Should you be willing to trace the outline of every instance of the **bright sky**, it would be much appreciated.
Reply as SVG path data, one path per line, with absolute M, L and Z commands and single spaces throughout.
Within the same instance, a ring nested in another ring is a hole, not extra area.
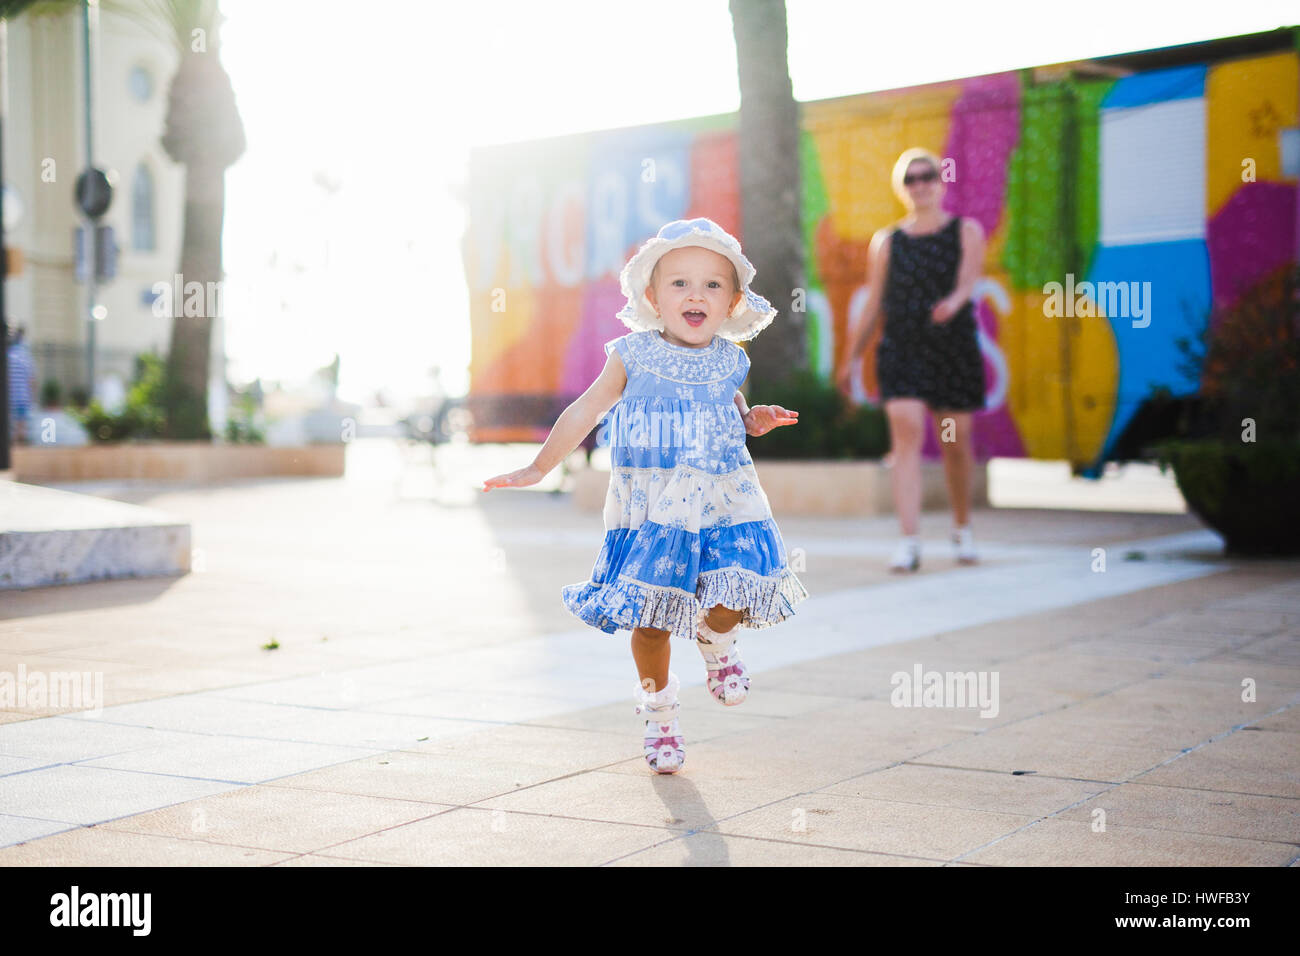
M 735 111 L 740 107 L 733 39 L 727 0 L 485 0 L 447 4 L 422 0 L 374 0 L 364 7 L 333 0 L 223 0 L 222 60 L 231 75 L 248 139 L 248 151 L 226 176 L 227 350 L 234 380 L 300 380 L 341 353 L 341 397 L 367 402 L 380 387 L 396 400 L 430 391 L 429 368 L 438 364 L 449 393 L 465 392 L 470 343 L 467 298 L 459 246 L 466 222 L 453 190 L 463 181 L 467 146 Z M 1294 0 L 1190 5 L 1179 0 L 1098 0 L 1066 12 L 1037 0 L 881 4 L 824 0 L 787 0 L 790 68 L 795 98 L 811 100 L 1272 29 L 1296 21 Z

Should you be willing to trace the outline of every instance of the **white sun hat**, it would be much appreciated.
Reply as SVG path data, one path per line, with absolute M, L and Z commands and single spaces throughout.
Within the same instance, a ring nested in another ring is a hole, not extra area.
M 707 217 L 669 222 L 655 236 L 642 245 L 625 266 L 620 275 L 621 292 L 627 297 L 627 304 L 616 316 L 633 331 L 664 330 L 664 323 L 645 296 L 655 264 L 667 252 L 686 246 L 699 246 L 721 254 L 733 262 L 743 295 L 737 305 L 718 330 L 719 336 L 738 342 L 753 338 L 773 321 L 778 311 L 767 301 L 749 288 L 756 270 L 742 252 L 740 242 Z

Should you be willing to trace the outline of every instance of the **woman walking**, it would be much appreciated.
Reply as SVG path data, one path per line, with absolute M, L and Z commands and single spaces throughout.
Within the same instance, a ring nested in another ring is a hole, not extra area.
M 902 152 L 892 174 L 893 189 L 910 212 L 905 218 L 874 233 L 868 255 L 869 298 L 864 319 L 837 382 L 847 392 L 855 364 L 883 314 L 885 325 L 876 352 L 877 377 L 891 432 L 892 490 L 902 536 L 889 565 L 892 572 L 916 571 L 920 564 L 921 453 L 928 409 L 939 437 L 953 519 L 952 537 L 958 562 L 969 565 L 978 559 L 969 518 L 974 458 L 971 437 L 972 413 L 985 405 L 985 377 L 971 298 L 984 259 L 984 234 L 977 220 L 950 215 L 941 208 L 944 192 L 938 157 L 915 147 Z

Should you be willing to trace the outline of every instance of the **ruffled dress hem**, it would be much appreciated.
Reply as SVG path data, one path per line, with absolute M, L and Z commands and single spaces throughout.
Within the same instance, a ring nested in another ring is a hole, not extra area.
M 694 640 L 696 627 L 708 609 L 720 605 L 745 612 L 737 627 L 762 628 L 777 624 L 795 615 L 794 606 L 806 599 L 810 594 L 788 566 L 774 575 L 762 575 L 746 568 L 730 567 L 699 572 L 697 591 L 693 594 L 679 588 L 653 585 L 622 575 L 615 581 L 598 584 L 590 581 L 563 587 L 562 598 L 568 609 L 587 624 L 609 634 L 638 627 L 658 628 Z

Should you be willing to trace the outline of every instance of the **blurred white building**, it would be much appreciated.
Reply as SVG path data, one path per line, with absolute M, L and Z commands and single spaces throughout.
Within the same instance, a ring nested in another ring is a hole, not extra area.
M 56 15 L 23 15 L 8 23 L 8 109 L 4 131 L 4 173 L 23 210 L 22 218 L 6 236 L 6 244 L 20 251 L 24 267 L 6 285 L 6 308 L 10 323 L 25 325 L 41 385 L 52 378 L 61 384 L 65 401 L 70 389 L 86 386 L 88 301 L 86 286 L 74 278 L 74 234 L 82 219 L 74 201 L 74 183 L 86 164 L 81 11 L 76 9 Z M 94 161 L 114 182 L 113 200 L 101 223 L 112 226 L 119 251 L 117 277 L 99 284 L 96 299 L 107 311 L 95 331 L 95 394 L 119 403 L 132 374 L 134 355 L 151 350 L 167 355 L 172 319 L 153 315 L 154 283 L 170 283 L 179 266 L 184 204 L 184 168 L 170 161 L 160 143 L 166 115 L 168 86 L 179 57 L 174 49 L 139 23 L 101 10 L 92 90 Z M 226 414 L 224 320 L 218 316 L 213 325 L 210 407 L 213 431 L 220 433 Z

